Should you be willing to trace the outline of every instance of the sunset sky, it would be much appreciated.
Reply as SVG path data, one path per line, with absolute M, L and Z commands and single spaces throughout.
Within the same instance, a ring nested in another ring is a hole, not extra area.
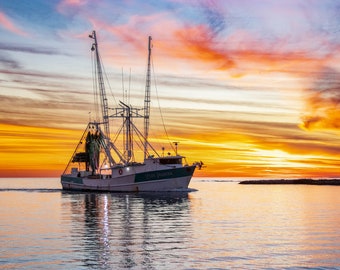
M 87 37 L 95 29 L 97 33 L 101 56 L 110 85 L 107 89 L 110 107 L 116 106 L 117 102 L 124 99 L 123 93 L 130 93 L 129 102 L 138 106 L 143 106 L 147 57 L 147 39 L 150 34 L 153 39 L 152 112 L 158 113 L 160 104 L 170 142 L 179 141 L 179 153 L 185 155 L 189 163 L 201 160 L 207 165 L 204 170 L 195 172 L 195 176 L 255 178 L 260 177 L 284 178 L 301 177 L 340 177 L 340 1 L 336 0 L 219 0 L 186 1 L 182 0 L 127 1 L 99 0 L 10 0 L 0 0 L 0 177 L 43 176 L 58 176 L 62 173 L 80 138 L 89 118 L 94 118 L 91 55 L 92 40 Z M 155 116 L 151 120 L 150 138 L 160 147 L 166 137 L 160 119 Z

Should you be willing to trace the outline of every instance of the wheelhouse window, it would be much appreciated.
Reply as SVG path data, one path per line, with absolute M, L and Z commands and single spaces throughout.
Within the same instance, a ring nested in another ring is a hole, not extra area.
M 173 164 L 182 164 L 182 158 L 160 158 L 159 161 L 159 163 L 164 165 Z

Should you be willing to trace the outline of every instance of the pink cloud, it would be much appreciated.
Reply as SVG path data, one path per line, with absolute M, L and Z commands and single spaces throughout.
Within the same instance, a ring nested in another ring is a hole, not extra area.
M 161 53 L 168 63 L 168 65 L 175 59 L 181 59 L 197 67 L 197 64 L 201 64 L 207 68 L 224 71 L 235 77 L 234 75 L 241 76 L 256 73 L 260 71 L 271 72 L 281 72 L 290 73 L 295 76 L 303 76 L 303 73 L 295 73 L 300 70 L 305 71 L 306 65 L 310 71 L 318 69 L 326 63 L 329 59 L 328 53 L 320 54 L 315 52 L 314 48 L 303 48 L 307 43 L 292 47 L 289 41 L 289 37 L 281 37 L 271 41 L 257 37 L 253 34 L 244 30 L 237 30 L 227 36 L 223 37 L 217 33 L 212 26 L 203 24 L 193 25 L 185 25 L 174 18 L 168 13 L 160 13 L 149 15 L 136 15 L 132 16 L 125 23 L 112 25 L 98 18 L 93 17 L 89 19 L 95 29 L 100 29 L 113 35 L 116 40 L 124 43 L 123 47 L 113 48 L 118 52 L 126 53 L 128 48 L 131 55 L 131 48 L 134 54 L 145 55 L 146 46 L 145 41 L 148 35 L 153 35 L 153 43 L 157 48 L 157 53 Z M 322 37 L 317 40 L 306 33 L 304 38 L 310 40 L 313 44 L 317 43 L 323 45 L 328 46 L 327 40 L 323 40 Z
M 60 13 L 61 12 L 71 7 L 77 7 L 85 5 L 89 1 L 85 0 L 62 0 L 57 7 L 57 9 Z
M 279 72 L 288 73 L 294 76 L 305 76 L 307 66 L 310 73 L 331 61 L 329 56 L 330 44 L 327 36 L 317 35 L 305 26 L 303 34 L 297 37 L 285 32 L 280 36 L 275 34 L 267 36 L 249 29 L 238 27 L 234 28 L 232 22 L 228 21 L 228 14 L 223 5 L 219 6 L 216 1 L 204 1 L 196 6 L 202 11 L 207 22 L 196 23 L 192 22 L 186 23 L 178 18 L 172 11 L 166 11 L 142 15 L 135 14 L 128 17 L 124 15 L 115 17 L 114 21 L 96 12 L 89 12 L 91 3 L 87 0 L 63 0 L 58 6 L 60 11 L 69 14 L 75 13 L 90 23 L 95 31 L 97 30 L 99 39 L 103 48 L 102 52 L 108 52 L 116 57 L 115 63 L 120 56 L 125 61 L 136 56 L 145 56 L 147 36 L 151 35 L 158 54 L 162 55 L 160 60 L 169 67 L 180 61 L 186 65 L 191 65 L 197 68 L 201 67 L 212 70 L 225 71 L 226 76 L 238 77 L 261 72 Z
M 83 4 L 87 2 L 88 1 L 80 0 L 63 0 L 61 3 L 61 4 L 74 6 L 78 6 Z
M 157 50 L 157 54 L 163 54 L 161 61 L 165 58 L 169 61 L 169 56 L 174 57 L 170 52 L 172 48 L 181 45 L 177 42 L 172 42 L 173 38 L 171 37 L 173 32 L 180 27 L 177 22 L 170 17 L 165 13 L 156 13 L 158 14 L 146 15 L 132 15 L 126 22 L 111 24 L 102 19 L 95 16 L 88 16 L 87 18 L 91 24 L 93 29 L 97 31 L 97 36 L 100 43 L 101 52 L 107 54 L 107 57 L 112 57 L 112 62 L 119 65 L 119 62 L 127 64 L 129 61 L 133 61 L 135 65 L 144 65 L 147 52 L 147 42 L 148 36 L 152 36 L 153 40 L 152 43 Z M 136 57 L 142 61 L 137 60 Z
M 24 36 L 28 36 L 28 33 L 24 31 L 15 25 L 4 13 L 0 11 L 0 25 L 5 29 L 9 31 L 18 35 Z
M 75 16 L 79 15 L 87 19 L 92 10 L 98 1 L 94 0 L 93 1 L 85 0 L 61 0 L 57 6 L 56 7 L 57 12 L 70 17 L 71 18 Z

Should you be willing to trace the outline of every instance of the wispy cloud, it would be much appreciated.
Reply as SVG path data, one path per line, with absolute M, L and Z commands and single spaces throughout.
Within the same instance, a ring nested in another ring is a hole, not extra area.
M 0 66 L 1 66 L 6 69 L 19 69 L 21 67 L 19 63 L 10 57 L 6 55 L 2 55 L 0 52 Z
M 28 32 L 27 32 L 23 30 L 12 21 L 5 13 L 0 11 L 0 24 L 2 27 L 8 31 L 21 36 L 29 36 Z
M 204 17 L 204 18 L 207 22 L 207 24 L 211 30 L 212 34 L 212 36 L 216 36 L 220 33 L 224 31 L 224 30 L 227 26 L 228 14 L 225 13 L 226 11 L 222 5 L 218 5 L 217 1 L 212 0 L 210 1 L 201 2 L 201 7 L 203 11 Z
M 56 92 L 58 91 L 48 92 L 44 90 L 38 91 L 30 91 L 34 98 L 24 97 L 12 97 L 4 95 L 0 95 L 1 99 L 1 108 L 0 110 L 2 117 L 1 123 L 5 123 L 11 125 L 21 125 L 47 127 L 51 127 L 60 128 L 72 125 L 81 129 L 83 126 L 78 124 L 89 119 L 88 111 L 91 106 L 91 100 L 87 94 L 82 93 Z M 36 98 L 38 94 L 42 98 Z M 62 122 L 59 119 L 64 118 Z M 73 117 L 69 117 L 71 113 Z
M 1 43 L 0 41 L 0 50 L 7 51 L 16 52 L 20 52 L 36 54 L 51 55 L 60 55 L 71 56 L 72 54 L 61 51 L 59 49 L 53 48 L 44 47 L 42 46 L 36 47 L 32 45 L 31 46 L 27 45 L 15 44 Z

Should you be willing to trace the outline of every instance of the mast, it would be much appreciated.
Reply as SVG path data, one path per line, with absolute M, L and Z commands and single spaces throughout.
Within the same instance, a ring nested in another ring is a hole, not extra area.
M 132 112 L 133 108 L 132 108 L 126 104 L 121 101 L 120 102 L 121 107 L 122 105 L 123 110 L 124 124 L 125 132 L 124 136 L 125 146 L 125 158 L 126 162 L 130 162 L 133 155 L 133 143 L 132 124 Z
M 151 66 L 150 62 L 151 58 L 151 40 L 152 40 L 151 36 L 149 36 L 148 41 L 148 62 L 146 80 L 145 94 L 144 105 L 144 139 L 145 137 L 144 145 L 144 158 L 145 160 L 147 155 L 148 139 L 149 128 L 150 116 L 150 90 L 151 70 Z
M 94 40 L 91 50 L 95 52 L 97 69 L 98 81 L 99 88 L 101 101 L 102 119 L 104 126 L 104 131 L 107 138 L 110 138 L 109 116 L 108 113 L 108 103 L 106 95 L 105 87 L 103 77 L 102 70 L 102 66 L 100 60 L 98 47 L 96 35 L 96 32 L 93 30 L 92 34 L 88 36 Z

